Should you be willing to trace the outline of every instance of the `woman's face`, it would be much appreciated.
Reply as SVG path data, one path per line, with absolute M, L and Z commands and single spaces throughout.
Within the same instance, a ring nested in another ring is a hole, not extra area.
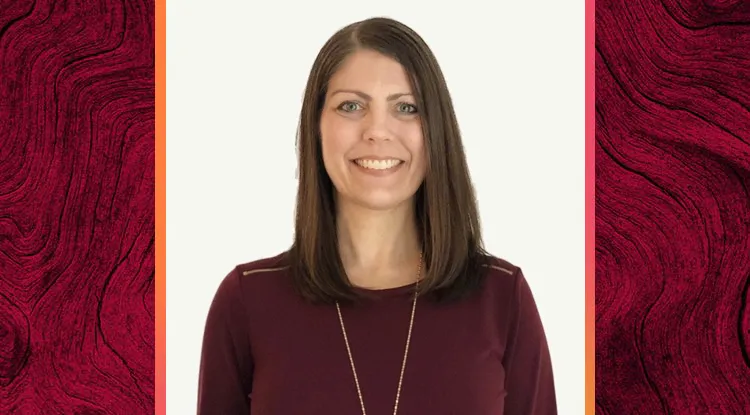
M 376 52 L 364 50 L 352 53 L 330 80 L 321 117 L 321 132 L 323 160 L 328 174 L 338 192 L 338 198 L 343 202 L 352 202 L 371 209 L 382 210 L 397 208 L 410 201 L 424 179 L 426 167 L 424 144 L 419 111 L 405 70 L 398 62 Z

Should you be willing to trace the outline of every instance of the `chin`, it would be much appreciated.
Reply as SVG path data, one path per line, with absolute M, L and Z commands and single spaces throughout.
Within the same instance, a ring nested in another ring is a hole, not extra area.
M 349 202 L 353 203 L 357 205 L 371 210 L 384 211 L 393 210 L 403 206 L 411 200 L 411 197 L 406 197 L 388 194 L 378 193 L 380 194 L 359 195 L 347 198 Z

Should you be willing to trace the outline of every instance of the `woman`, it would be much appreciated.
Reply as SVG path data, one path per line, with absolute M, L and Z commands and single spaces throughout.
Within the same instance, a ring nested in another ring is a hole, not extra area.
M 423 40 L 411 29 L 392 19 L 373 18 L 341 28 L 322 48 L 311 70 L 302 107 L 298 141 L 300 173 L 294 242 L 289 251 L 236 267 L 222 282 L 211 305 L 205 329 L 199 381 L 198 414 L 300 415 L 304 414 L 519 415 L 556 413 L 555 391 L 547 343 L 530 288 L 518 267 L 486 253 L 482 248 L 478 213 L 451 98 L 435 58 Z

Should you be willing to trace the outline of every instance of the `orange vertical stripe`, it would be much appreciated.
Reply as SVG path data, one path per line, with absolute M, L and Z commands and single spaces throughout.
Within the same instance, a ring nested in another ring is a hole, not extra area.
M 156 242 L 155 249 L 156 253 L 155 272 L 156 293 L 155 374 L 155 415 L 166 415 L 166 266 L 165 262 L 166 252 L 166 123 L 166 13 L 165 6 L 166 0 L 156 0 L 155 9 L 155 94 L 155 108 L 156 114 L 155 123 L 155 180 L 156 198 L 155 225 Z
M 585 229 L 585 298 L 585 357 L 585 415 L 595 415 L 595 259 L 595 171 L 594 167 L 595 159 L 595 66 L 594 44 L 595 28 L 595 0 L 586 0 L 585 9 L 585 127 L 586 132 L 585 157 Z

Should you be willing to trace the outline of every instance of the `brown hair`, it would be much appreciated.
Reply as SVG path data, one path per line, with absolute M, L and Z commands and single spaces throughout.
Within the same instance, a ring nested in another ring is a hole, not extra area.
M 339 254 L 336 227 L 334 187 L 323 165 L 320 137 L 320 120 L 329 81 L 346 57 L 358 50 L 372 50 L 392 58 L 402 65 L 409 76 L 420 114 L 426 151 L 427 167 L 426 177 L 416 193 L 415 201 L 416 215 L 422 240 L 424 262 L 420 294 L 428 294 L 435 300 L 459 299 L 479 286 L 487 255 L 482 246 L 479 215 L 456 118 L 445 80 L 434 55 L 420 36 L 404 24 L 389 18 L 378 17 L 350 24 L 334 34 L 321 49 L 310 72 L 302 105 L 297 141 L 299 175 L 294 242 L 288 254 L 294 286 L 302 296 L 315 302 L 351 301 L 358 298 L 348 281 Z

